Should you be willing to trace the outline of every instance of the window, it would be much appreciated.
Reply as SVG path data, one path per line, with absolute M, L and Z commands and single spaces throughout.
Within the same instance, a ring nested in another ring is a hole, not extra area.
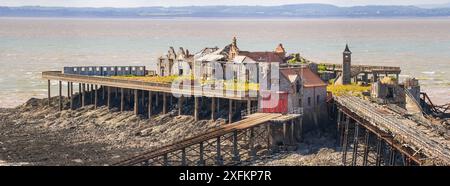
M 183 75 L 183 69 L 179 69 L 179 76 Z
M 311 97 L 308 97 L 308 106 L 311 106 Z
M 107 67 L 104 67 L 103 70 L 106 71 L 107 71 Z
M 114 67 L 111 67 L 111 71 L 114 71 Z
M 89 67 L 89 71 L 92 71 L 94 69 L 91 67 Z
M 85 71 L 85 68 L 83 67 L 82 66 L 81 71 Z
M 96 71 L 100 71 L 100 68 L 98 67 L 96 67 Z
M 143 67 L 138 68 L 142 71 L 143 71 Z
M 299 81 L 297 81 L 296 86 L 296 92 L 299 93 L 300 93 L 301 89 L 301 85 Z
M 76 72 L 79 70 L 76 68 L 73 69 L 75 73 Z
M 250 73 L 249 69 L 246 69 L 245 76 L 246 76 L 245 79 L 246 77 L 246 82 L 249 82 L 250 81 L 249 77 L 250 79 Z
M 129 69 L 129 67 L 125 67 L 125 70 L 128 71 Z
M 132 71 L 135 71 L 137 69 L 134 67 L 132 67 Z
M 237 71 L 234 71 L 233 74 L 233 79 L 236 80 L 238 79 L 238 76 Z
M 120 67 L 118 67 L 117 70 L 120 71 L 123 69 Z

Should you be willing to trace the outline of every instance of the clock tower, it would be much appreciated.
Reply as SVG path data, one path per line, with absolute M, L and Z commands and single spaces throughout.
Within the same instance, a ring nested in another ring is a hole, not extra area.
M 343 53 L 343 60 L 342 77 L 342 84 L 345 85 L 351 84 L 351 55 L 352 53 L 349 48 L 347 44 L 345 49 Z

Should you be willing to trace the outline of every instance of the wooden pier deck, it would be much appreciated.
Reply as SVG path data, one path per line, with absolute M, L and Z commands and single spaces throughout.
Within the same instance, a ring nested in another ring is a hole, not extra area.
M 166 145 L 152 151 L 141 154 L 121 161 L 112 165 L 117 166 L 146 165 L 170 165 L 168 162 L 168 154 L 174 153 L 178 151 L 181 151 L 181 156 L 172 157 L 177 159 L 180 164 L 177 165 L 208 165 L 204 154 L 207 144 L 212 145 L 216 145 L 211 149 L 215 149 L 215 156 L 219 156 L 211 163 L 214 164 L 221 165 L 224 160 L 223 158 L 226 144 L 222 144 L 230 137 L 233 148 L 227 149 L 232 151 L 234 161 L 237 161 L 239 155 L 238 148 L 244 146 L 238 143 L 238 130 L 243 135 L 249 133 L 245 130 L 254 128 L 271 121 L 282 116 L 282 114 L 266 113 L 256 113 L 248 116 L 246 119 L 227 125 L 221 126 L 220 128 L 212 130 L 206 133 Z M 165 159 L 166 163 L 158 162 L 157 158 Z M 247 143 L 247 148 L 252 148 L 255 142 L 254 140 L 249 147 Z M 186 149 L 192 146 L 196 147 L 188 152 Z M 259 136 L 267 139 L 268 133 L 265 135 Z M 252 138 L 257 136 L 252 133 Z M 214 140 L 214 142 L 207 142 L 210 140 Z
M 98 85 L 102 86 L 122 88 L 138 90 L 142 90 L 156 92 L 175 94 L 181 95 L 210 97 L 221 98 L 236 100 L 257 100 L 257 92 L 259 91 L 254 91 L 254 93 L 249 95 L 249 91 L 229 91 L 221 89 L 210 90 L 204 87 L 198 86 L 192 86 L 188 89 L 173 88 L 171 84 L 157 83 L 134 80 L 114 79 L 115 78 L 96 76 L 86 76 L 80 75 L 64 74 L 60 71 L 46 71 L 42 73 L 42 79 L 61 81 L 90 84 Z

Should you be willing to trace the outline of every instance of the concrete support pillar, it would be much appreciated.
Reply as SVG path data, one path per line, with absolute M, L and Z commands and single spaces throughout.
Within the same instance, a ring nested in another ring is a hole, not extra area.
M 155 106 L 158 107 L 159 107 L 159 93 L 157 92 L 155 92 Z
M 107 88 L 107 106 L 109 110 L 111 107 L 111 88 L 109 85 Z
M 72 99 L 74 99 L 73 94 L 73 82 L 70 82 L 70 109 L 74 109 L 74 103 L 73 105 L 74 100 Z
M 78 86 L 79 100 L 80 105 L 82 102 L 82 87 L 81 83 L 78 83 Z
M 71 91 L 70 83 L 72 82 L 67 82 L 67 98 L 71 98 L 70 89 Z
M 217 104 L 216 103 L 217 106 L 217 110 L 216 108 L 217 111 L 215 112 L 219 113 L 220 111 L 220 98 L 216 98 Z
M 294 144 L 295 140 L 295 129 L 294 131 L 295 127 L 294 128 L 295 124 L 294 120 L 291 120 L 290 131 L 290 137 L 289 137 L 292 144 Z
M 51 82 L 52 81 L 48 80 L 48 106 L 52 105 L 51 104 Z
M 163 114 L 167 114 L 167 97 L 166 93 L 162 93 L 163 99 L 163 108 L 162 112 Z
M 198 112 L 199 114 L 198 109 L 199 109 L 198 106 L 199 106 L 198 103 L 198 97 L 194 96 L 194 117 L 195 121 L 198 121 L 199 117 L 198 119 Z
M 289 141 L 288 143 L 288 134 L 287 123 L 285 122 L 282 124 L 283 128 L 283 145 L 286 145 L 284 146 L 288 145 Z
M 94 91 L 94 86 L 92 83 L 90 86 L 90 91 L 91 91 L 89 95 L 90 95 L 90 102 L 93 103 L 94 101 L 94 95 L 93 95 L 95 92 L 94 93 L 95 89 Z
M 105 99 L 105 95 L 106 97 L 105 93 L 105 89 L 106 87 L 105 86 L 101 86 L 102 92 L 102 100 L 104 103 Z
M 134 114 L 137 115 L 139 114 L 138 105 L 138 100 L 139 94 L 138 96 L 138 91 L 136 88 L 134 91 Z
M 124 88 L 119 89 L 121 90 L 121 94 L 120 98 L 121 96 L 120 101 L 120 111 L 123 112 L 124 111 L 125 103 L 124 96 L 125 98 L 124 92 Z
M 215 119 L 215 106 L 216 108 L 215 103 L 215 99 L 217 98 L 212 97 L 211 100 L 211 120 L 214 121 Z
M 180 96 L 178 99 L 178 115 L 182 115 L 183 102 L 184 96 Z
M 98 105 L 98 87 L 99 86 L 95 85 L 94 94 L 94 108 L 97 109 Z
M 247 101 L 247 114 L 249 115 L 253 114 L 251 112 L 251 100 L 250 97 Z
M 59 81 L 59 104 L 58 105 L 59 111 L 62 111 L 62 81 Z
M 229 121 L 229 124 L 233 123 L 232 122 L 233 111 L 232 107 L 233 109 L 233 100 L 231 99 L 229 99 L 229 110 L 228 115 L 229 113 L 229 119 L 228 117 Z
M 145 101 L 146 95 L 144 90 L 141 90 L 142 94 L 141 101 L 143 109 L 144 107 L 145 109 L 145 104 L 146 102 Z
M 118 96 L 119 90 L 118 86 L 117 88 L 114 88 L 114 98 L 116 99 Z M 129 97 L 129 102 L 131 102 L 131 97 L 130 99 L 131 92 L 128 92 L 128 97 L 129 95 L 128 99 Z M 129 91 L 131 90 L 127 89 L 125 89 Z
M 82 107 L 84 107 L 86 102 L 86 84 L 82 84 Z
M 152 92 L 150 91 L 147 93 L 149 94 L 148 107 L 148 117 L 151 118 L 152 114 Z
M 127 89 L 126 93 L 127 91 L 127 99 L 129 103 L 132 103 L 133 102 L 132 97 L 132 90 L 131 89 Z
M 303 120 L 301 117 L 299 120 L 298 130 L 296 131 L 300 134 L 299 135 L 298 141 L 301 142 L 303 141 Z

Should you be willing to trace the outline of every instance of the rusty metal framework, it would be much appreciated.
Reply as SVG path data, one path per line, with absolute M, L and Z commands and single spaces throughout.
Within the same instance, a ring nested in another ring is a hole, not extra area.
M 422 165 L 430 161 L 440 164 L 444 164 L 448 163 L 449 156 L 448 155 L 449 149 L 435 138 L 427 137 L 428 134 L 424 133 L 419 130 L 414 130 L 411 125 L 412 121 L 405 118 L 388 113 L 382 109 L 371 105 L 358 98 L 347 96 L 342 96 L 334 100 L 338 106 L 337 122 L 338 120 L 337 128 L 339 132 L 339 139 L 343 152 L 343 164 L 346 165 L 350 164 L 355 165 L 359 164 L 366 165 L 370 163 L 370 153 L 374 145 L 376 148 L 376 154 L 375 165 L 409 165 L 413 164 Z M 353 149 L 352 163 L 347 162 L 347 150 Z M 357 159 L 359 154 L 361 153 L 359 148 L 362 148 L 362 163 Z M 378 144 L 373 144 L 373 139 L 382 140 Z M 361 129 L 368 134 L 362 136 Z M 348 138 L 353 135 L 353 139 Z M 402 159 L 400 164 L 398 159 Z
M 423 162 L 420 161 L 419 154 L 412 155 L 405 152 L 405 149 L 400 148 L 397 144 L 393 143 L 393 138 L 389 138 L 389 137 L 380 133 L 373 132 L 373 130 L 365 127 L 367 126 L 358 122 L 361 120 L 355 120 L 344 111 L 340 110 L 338 114 L 338 127 L 339 141 L 342 153 L 342 164 L 345 166 L 349 165 L 354 166 L 392 166 L 401 165 L 406 166 L 415 165 L 419 165 Z M 347 155 L 351 152 L 351 156 Z

